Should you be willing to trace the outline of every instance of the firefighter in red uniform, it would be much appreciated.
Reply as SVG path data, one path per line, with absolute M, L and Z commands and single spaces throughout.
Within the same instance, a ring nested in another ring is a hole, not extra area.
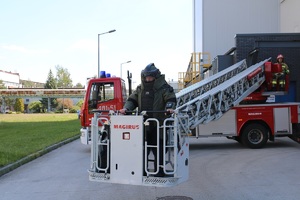
M 276 73 L 273 74 L 272 85 L 273 90 L 277 90 L 277 85 L 279 85 L 279 89 L 282 90 L 286 89 L 285 88 L 285 78 L 288 73 L 289 75 L 289 70 L 288 65 L 284 62 L 284 58 L 282 54 L 279 54 L 277 57 L 277 64 L 280 64 L 282 67 L 282 72 Z

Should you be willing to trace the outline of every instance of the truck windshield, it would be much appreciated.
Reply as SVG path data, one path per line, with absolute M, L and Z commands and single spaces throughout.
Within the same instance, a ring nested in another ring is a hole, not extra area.
M 107 101 L 112 100 L 115 98 L 114 93 L 114 83 L 93 83 L 91 86 L 89 97 L 89 110 L 93 109 L 97 109 L 98 105 L 99 104 Z

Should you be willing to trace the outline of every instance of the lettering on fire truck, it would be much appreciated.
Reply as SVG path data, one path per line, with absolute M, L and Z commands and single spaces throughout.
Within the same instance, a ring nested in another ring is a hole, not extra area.
M 116 105 L 99 105 L 98 108 L 100 110 L 117 110 L 116 107 Z
M 247 114 L 253 116 L 258 115 L 262 115 L 262 113 L 249 113 Z
M 119 124 L 115 124 L 114 127 L 114 129 L 139 129 L 139 125 L 129 125 Z

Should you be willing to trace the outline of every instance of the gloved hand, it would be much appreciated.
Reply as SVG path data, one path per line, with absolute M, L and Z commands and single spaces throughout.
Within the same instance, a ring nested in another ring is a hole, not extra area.
M 120 109 L 119 111 L 121 114 L 125 114 L 127 110 L 126 108 L 122 108 L 124 109 Z

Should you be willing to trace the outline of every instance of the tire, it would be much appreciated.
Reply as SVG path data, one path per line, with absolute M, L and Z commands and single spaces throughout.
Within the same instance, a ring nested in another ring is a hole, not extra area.
M 258 123 L 250 123 L 252 124 L 248 124 L 243 131 L 242 136 L 242 143 L 246 146 L 250 148 L 255 149 L 262 148 L 267 143 L 268 139 L 268 132 L 266 128 L 262 125 Z

